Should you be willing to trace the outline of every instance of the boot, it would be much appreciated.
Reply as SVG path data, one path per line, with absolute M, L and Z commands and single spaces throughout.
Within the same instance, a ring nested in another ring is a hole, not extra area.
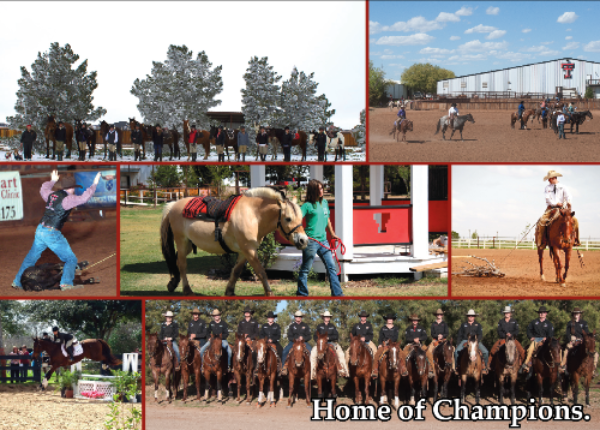
M 66 156 L 67 159 L 70 159 L 71 157 L 71 150 L 67 149 Z
M 137 161 L 138 157 L 138 151 L 134 151 L 134 162 Z
M 47 148 L 47 152 L 46 159 L 49 159 L 50 158 L 49 153 L 49 148 Z
M 197 153 L 193 153 L 192 156 L 192 161 L 195 162 L 197 161 Z
M 243 158 L 243 162 L 247 161 L 246 160 L 246 153 L 244 153 L 242 154 Z

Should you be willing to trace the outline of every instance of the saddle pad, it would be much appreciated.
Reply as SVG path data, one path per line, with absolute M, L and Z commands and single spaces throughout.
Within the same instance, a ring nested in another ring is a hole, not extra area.
M 74 357 L 79 355 L 83 354 L 83 348 L 81 344 L 78 343 L 73 345 L 73 353 Z M 61 345 L 61 349 L 64 356 L 68 358 L 69 357 L 64 345 L 65 344 Z
M 214 197 L 206 196 L 197 197 L 192 199 L 188 202 L 183 210 L 182 215 L 187 218 L 192 219 L 196 219 L 202 217 L 207 217 L 211 219 L 217 219 L 225 221 L 228 221 L 231 214 L 236 204 L 241 197 L 241 195 L 234 195 L 225 200 L 222 200 Z

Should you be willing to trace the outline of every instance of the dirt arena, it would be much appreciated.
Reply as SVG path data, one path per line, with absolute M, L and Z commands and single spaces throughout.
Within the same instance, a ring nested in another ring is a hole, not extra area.
M 115 296 L 117 289 L 117 260 L 115 256 L 83 273 L 84 280 L 91 277 L 100 278 L 100 283 L 87 285 L 82 288 L 64 292 L 57 290 L 51 290 L 38 293 L 34 292 L 26 292 L 12 288 L 11 284 L 23 261 L 33 243 L 36 226 L 24 226 L 7 228 L 0 230 L 1 241 L 0 250 L 0 260 L 3 266 L 0 272 L 0 296 L 26 296 L 30 297 L 43 296 Z M 92 264 L 110 255 L 116 251 L 117 237 L 116 211 L 104 211 L 106 219 L 87 222 L 66 222 L 62 231 L 79 261 L 88 261 Z M 37 264 L 50 263 L 59 263 L 60 261 L 52 251 L 46 249 Z
M 94 401 L 73 399 L 64 399 L 60 397 L 60 392 L 54 392 L 50 389 L 43 394 L 32 386 L 13 386 L 9 384 L 0 384 L 0 429 L 44 430 L 106 430 L 104 424 L 109 408 L 107 403 Z
M 503 296 L 549 297 L 600 296 L 600 285 L 598 273 L 600 266 L 600 252 L 583 252 L 585 267 L 581 269 L 576 252 L 573 252 L 566 287 L 561 287 L 555 282 L 554 267 L 547 250 L 544 254 L 544 271 L 546 282 L 540 280 L 537 250 L 515 250 L 507 259 L 502 261 L 512 250 L 506 249 L 501 250 L 465 249 L 452 249 L 452 256 L 463 256 L 472 255 L 477 257 L 486 258 L 490 261 L 494 260 L 499 269 L 506 274 L 504 278 L 493 277 L 485 278 L 467 277 L 452 275 L 451 282 L 451 292 L 452 298 L 462 296 L 495 298 Z M 464 258 L 452 258 L 452 273 L 459 271 L 467 265 Z M 483 263 L 471 258 L 472 263 L 478 265 Z
M 369 161 L 374 162 L 596 162 L 600 161 L 600 146 L 598 142 L 600 135 L 600 111 L 591 111 L 595 119 L 584 122 L 578 135 L 567 132 L 567 141 L 559 140 L 551 129 L 543 130 L 536 120 L 528 122 L 530 129 L 521 131 L 518 124 L 512 130 L 510 126 L 510 110 L 478 110 L 471 112 L 476 123 L 467 123 L 463 131 L 464 142 L 460 142 L 460 134 L 456 132 L 452 141 L 443 141 L 441 132 L 435 135 L 437 121 L 447 112 L 440 110 L 423 111 L 407 110 L 407 118 L 414 122 L 414 131 L 406 134 L 408 143 L 395 141 L 390 133 L 398 110 L 391 111 L 387 108 L 369 108 Z M 446 139 L 450 137 L 451 131 L 446 133 Z M 469 113 L 463 109 L 461 115 Z

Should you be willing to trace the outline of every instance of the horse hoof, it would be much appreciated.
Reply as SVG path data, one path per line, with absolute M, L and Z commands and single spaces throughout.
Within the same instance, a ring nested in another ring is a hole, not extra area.
M 275 402 L 271 402 L 270 407 L 276 407 L 276 403 Z
M 566 287 L 566 283 L 561 283 L 560 286 L 562 287 Z
M 544 275 L 541 275 L 541 281 L 545 282 L 546 280 Z

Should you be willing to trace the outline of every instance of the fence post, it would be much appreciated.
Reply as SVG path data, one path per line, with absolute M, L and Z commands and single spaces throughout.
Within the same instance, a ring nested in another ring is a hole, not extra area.
M 125 190 L 125 207 L 127 206 L 128 200 L 128 190 Z

